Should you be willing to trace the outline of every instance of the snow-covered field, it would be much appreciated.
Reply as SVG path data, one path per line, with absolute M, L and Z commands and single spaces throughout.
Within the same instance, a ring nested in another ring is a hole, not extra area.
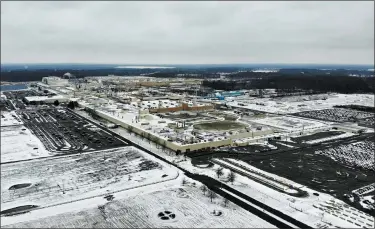
M 303 96 L 296 96 L 281 98 L 265 98 L 247 99 L 246 101 L 242 101 L 239 103 L 244 103 L 245 106 L 239 106 L 238 101 L 228 102 L 227 104 L 234 107 L 248 108 L 249 109 L 268 112 L 272 113 L 287 114 L 313 110 L 319 110 L 332 108 L 336 105 L 346 105 L 353 104 L 367 106 L 374 106 L 375 99 L 374 94 L 340 94 L 334 93 L 326 96 L 326 99 L 317 99 L 309 100 L 309 96 L 305 96 L 305 101 Z M 295 99 L 298 97 L 298 100 Z
M 201 184 L 186 178 L 187 183 L 182 185 L 182 176 L 179 179 L 126 191 L 114 194 L 114 200 L 108 201 L 101 197 L 94 198 L 81 201 L 33 211 L 28 213 L 11 217 L 6 217 L 2 218 L 2 226 L 9 228 L 33 228 L 37 227 L 68 228 L 79 227 L 92 228 L 96 227 L 103 228 L 160 228 L 164 227 L 181 228 L 275 228 L 273 225 L 265 221 L 230 202 L 225 205 L 223 197 L 218 196 L 211 201 L 206 192 L 204 194 L 199 188 Z
M 348 166 L 359 167 L 375 171 L 375 162 L 374 164 L 375 159 L 374 157 L 375 143 L 370 141 L 361 141 L 363 142 L 358 142 L 345 145 L 340 145 L 336 147 L 316 151 L 315 153 L 324 155 L 329 157 L 336 161 L 337 161 Z
M 243 209 L 231 203 L 224 207 L 224 201 L 222 197 L 214 198 L 212 204 L 208 195 L 204 196 L 199 187 L 199 182 L 195 182 L 197 187 L 181 186 L 182 173 L 175 179 L 169 180 L 178 172 L 156 160 L 163 167 L 130 174 L 131 170 L 137 170 L 139 163 L 142 159 L 135 159 L 129 162 L 122 163 L 122 159 L 113 158 L 112 154 L 119 155 L 111 150 L 105 152 L 94 152 L 64 156 L 57 158 L 42 159 L 2 166 L 2 177 L 1 181 L 2 195 L 2 201 L 7 202 L 1 204 L 1 210 L 7 209 L 17 206 L 31 204 L 43 206 L 30 212 L 9 217 L 2 217 L 1 227 L 108 227 L 181 227 L 238 228 L 243 227 L 266 228 L 273 228 L 274 226 Z M 147 147 L 163 155 L 171 160 L 181 158 L 167 155 L 154 145 L 142 140 L 137 136 L 131 135 L 121 128 L 116 130 Z M 13 191 L 8 190 L 13 184 L 28 183 L 34 183 L 29 187 Z M 164 211 L 169 211 L 175 215 L 175 219 L 163 220 L 157 215 Z M 153 178 L 164 182 L 140 187 L 140 183 L 150 183 Z M 118 184 L 111 184 L 117 179 L 107 179 L 114 173 L 118 173 Z M 115 199 L 109 202 L 102 197 L 111 193 Z M 119 165 L 114 170 L 112 165 L 117 159 Z M 149 156 L 141 152 L 142 156 L 150 160 Z M 165 174 L 169 175 L 164 178 L 160 177 Z M 133 147 L 125 147 L 118 150 L 123 149 Z M 87 181 L 92 184 L 86 185 Z M 100 188 L 101 185 L 107 187 Z
M 24 205 L 36 205 L 42 208 L 64 203 L 120 191 L 137 187 L 165 181 L 177 178 L 179 174 L 177 170 L 167 165 L 161 161 L 157 161 L 148 154 L 133 147 L 129 146 L 120 148 L 100 151 L 89 153 L 35 160 L 26 162 L 7 164 L 1 166 L 1 210 L 5 210 Z M 28 187 L 20 188 L 14 188 L 22 184 L 28 184 Z
M 29 129 L 22 125 L 11 126 L 1 127 L 1 163 L 35 158 L 52 156 L 53 154 L 45 149 L 43 144 Z

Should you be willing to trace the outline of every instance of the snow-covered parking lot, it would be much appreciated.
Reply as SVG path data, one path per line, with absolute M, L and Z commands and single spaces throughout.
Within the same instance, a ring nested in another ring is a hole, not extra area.
M 317 151 L 314 153 L 327 156 L 338 162 L 347 166 L 360 168 L 375 171 L 374 153 L 375 147 L 375 143 L 370 141 L 363 141 L 349 144 L 345 144 L 335 147 Z
M 353 110 L 340 108 L 334 108 L 332 109 L 317 110 L 311 111 L 307 111 L 294 114 L 298 116 L 316 119 L 328 121 L 339 122 L 347 122 L 349 121 L 354 122 L 359 120 L 363 120 L 367 118 L 373 117 L 374 115 L 373 113 L 360 111 Z

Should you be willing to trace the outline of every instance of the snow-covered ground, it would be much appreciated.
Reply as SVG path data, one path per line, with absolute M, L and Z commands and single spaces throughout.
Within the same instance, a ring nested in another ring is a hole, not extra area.
M 1 163 L 29 159 L 44 157 L 52 156 L 53 154 L 45 149 L 43 144 L 29 129 L 22 125 L 11 126 L 1 127 Z
M 268 98 L 258 98 L 250 100 L 249 98 L 246 102 L 242 101 L 239 103 L 244 103 L 246 106 L 239 106 L 238 101 L 228 102 L 227 104 L 234 107 L 248 108 L 249 109 L 268 112 L 274 113 L 285 114 L 295 113 L 304 111 L 315 110 L 319 110 L 331 108 L 336 105 L 346 105 L 353 104 L 367 106 L 374 106 L 375 99 L 374 94 L 339 94 L 336 93 L 327 95 L 327 100 L 320 99 L 316 100 L 303 100 L 303 96 L 298 96 L 301 101 L 296 101 L 295 96 L 291 97 L 279 98 L 274 99 Z
M 179 176 L 178 171 L 169 165 L 152 157 L 148 154 L 134 147 L 131 146 L 114 149 L 99 151 L 93 153 L 79 154 L 54 158 L 49 158 L 17 163 L 1 165 L 1 210 L 9 209 L 14 207 L 31 204 L 39 206 L 43 208 L 60 204 L 112 193 L 137 187 L 175 179 Z M 20 184 L 30 184 L 30 186 L 25 188 L 10 188 Z
M 1 112 L 1 121 L 0 123 L 1 127 L 17 125 L 22 125 L 23 123 L 14 110 L 9 112 Z
M 355 228 L 360 227 L 354 223 L 367 227 L 374 224 L 374 219 L 369 215 L 360 211 L 350 207 L 342 201 L 337 199 L 330 195 L 316 191 L 295 182 L 271 173 L 266 172 L 250 165 L 245 165 L 253 169 L 276 179 L 295 186 L 309 193 L 309 196 L 300 198 L 290 196 L 267 187 L 246 177 L 237 174 L 237 177 L 233 184 L 227 182 L 226 184 L 237 190 L 282 212 L 291 216 L 296 219 L 309 225 L 315 228 L 326 226 L 331 228 L 336 226 L 346 228 Z M 224 175 L 217 179 L 216 170 L 219 166 L 215 164 L 212 168 L 202 168 L 194 167 L 188 159 L 179 163 L 180 166 L 193 172 L 206 175 L 222 181 L 227 181 L 226 177 L 230 170 L 224 169 Z M 365 219 L 361 219 L 352 223 L 348 222 L 346 217 L 343 219 L 330 213 L 328 208 L 320 206 L 332 201 L 341 208 L 352 210 L 348 213 L 344 213 L 350 217 L 355 217 L 361 215 Z M 231 159 L 239 163 L 243 163 L 242 161 Z M 317 193 L 320 195 L 316 196 L 312 193 Z
M 120 192 L 114 194 L 114 200 L 108 201 L 101 197 L 92 198 L 80 201 L 32 211 L 27 213 L 10 217 L 2 217 L 1 225 L 8 228 L 19 227 L 33 228 L 38 227 L 66 228 L 81 227 L 91 228 L 95 227 L 104 228 L 160 228 L 164 227 L 181 228 L 243 228 L 247 227 L 254 228 L 276 228 L 273 225 L 265 221 L 230 202 L 225 205 L 223 197 L 218 196 L 211 201 L 206 192 L 204 193 L 199 189 L 201 185 L 200 183 L 181 176 L 177 179 L 157 184 L 126 191 Z M 182 186 L 182 178 L 188 182 Z M 162 219 L 160 213 L 163 213 L 166 218 Z

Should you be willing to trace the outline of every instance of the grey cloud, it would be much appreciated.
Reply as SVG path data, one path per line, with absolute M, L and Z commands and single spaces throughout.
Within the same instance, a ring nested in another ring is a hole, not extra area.
M 90 2 L 10 2 L 1 2 L 1 62 L 57 62 L 140 63 L 161 64 L 200 63 L 328 63 L 374 64 L 374 2 L 235 2 L 100 2 L 96 1 Z

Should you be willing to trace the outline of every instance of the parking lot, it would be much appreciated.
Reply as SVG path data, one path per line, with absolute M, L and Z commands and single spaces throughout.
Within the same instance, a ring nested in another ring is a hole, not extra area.
M 38 96 L 47 96 L 54 95 L 56 94 L 46 91 L 26 90 L 20 90 L 18 91 L 4 91 L 3 93 L 7 98 L 7 103 L 11 102 L 10 101 L 14 104 L 9 104 L 11 105 L 10 107 L 14 109 L 26 109 L 27 105 L 25 104 L 24 99 L 25 97 Z
M 332 108 L 334 109 L 330 109 L 318 110 L 301 112 L 293 114 L 293 115 L 297 116 L 310 118 L 327 121 L 338 122 L 357 122 L 362 120 L 366 120 L 368 118 L 374 117 L 374 113 L 360 111 L 341 108 Z M 365 121 L 361 121 L 366 125 L 367 124 Z
M 373 128 L 375 125 L 375 117 L 373 116 L 371 117 L 370 117 L 358 120 L 358 124 L 361 126 L 369 127 Z
M 8 111 L 15 110 L 15 108 L 12 103 L 8 100 L 2 99 L 0 99 L 0 110 L 3 111 Z
M 263 170 L 289 179 L 318 191 L 331 194 L 337 198 L 343 200 L 352 206 L 360 210 L 365 210 L 357 203 L 351 203 L 345 198 L 345 194 L 350 194 L 353 190 L 364 186 L 373 183 L 375 178 L 373 171 L 373 143 L 368 140 L 365 140 L 353 143 L 342 143 L 325 149 L 319 150 L 310 149 L 306 148 L 302 150 L 297 149 L 275 154 L 262 156 L 252 153 L 253 157 L 250 159 L 243 159 L 249 164 Z M 373 212 L 366 211 L 373 214 Z
M 25 126 L 31 130 L 41 141 L 48 151 L 57 153 L 60 152 L 64 154 L 81 152 L 106 149 L 124 146 L 128 144 L 118 139 L 101 127 L 84 119 L 76 114 L 64 108 L 46 108 L 48 109 L 28 110 L 21 110 L 17 111 Z
M 284 142 L 295 147 L 291 148 L 278 144 L 283 142 L 274 140 L 269 143 L 277 147 L 277 149 L 272 149 L 267 145 L 253 145 L 234 147 L 221 148 L 215 151 L 189 154 L 192 159 L 193 165 L 208 164 L 210 158 L 218 158 L 216 159 L 230 158 L 240 160 L 248 164 L 264 171 L 284 177 L 300 184 L 321 192 L 330 194 L 356 208 L 371 214 L 375 211 L 363 209 L 357 200 L 351 203 L 345 196 L 354 190 L 373 183 L 375 178 L 373 170 L 373 157 L 374 143 L 370 140 L 374 137 L 373 133 L 361 136 L 355 136 L 338 141 L 318 146 L 304 146 L 298 142 L 302 140 L 308 140 L 325 137 L 327 133 L 321 134 L 306 136 L 295 143 L 289 142 Z

